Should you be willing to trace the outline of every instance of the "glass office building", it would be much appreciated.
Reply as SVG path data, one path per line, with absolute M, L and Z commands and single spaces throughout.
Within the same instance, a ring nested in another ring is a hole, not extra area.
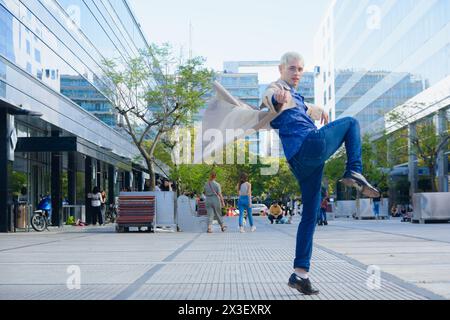
M 400 133 L 410 136 L 399 150 L 390 150 L 388 156 L 396 165 L 407 169 L 411 186 L 410 195 L 418 191 L 418 177 L 419 173 L 418 160 L 411 146 L 411 140 L 416 133 L 416 127 L 426 123 L 435 126 L 436 135 L 448 135 L 450 96 L 450 0 L 363 0 L 340 0 L 333 1 L 322 22 L 316 35 L 314 46 L 315 52 L 315 93 L 316 101 L 324 105 L 330 112 L 333 119 L 352 116 L 360 120 L 362 132 L 371 134 L 373 139 L 377 139 L 385 131 L 388 135 L 388 145 L 395 140 L 394 136 Z M 448 145 L 438 156 L 436 173 L 438 178 L 440 191 L 448 191 L 449 153 Z M 391 123 L 385 115 L 394 111 L 407 116 L 401 123 Z M 406 159 L 397 155 L 401 153 L 406 154 Z
M 313 104 L 315 103 L 314 86 L 314 73 L 310 72 L 304 72 L 303 76 L 299 84 L 298 91 L 305 99 L 305 103 L 306 102 Z
M 234 73 L 224 72 L 217 75 L 217 81 L 223 85 L 231 94 L 252 107 L 259 108 L 260 104 L 259 94 L 258 73 Z
M 53 223 L 60 226 L 63 222 L 61 206 L 63 197 L 72 205 L 89 205 L 86 195 L 95 185 L 107 191 L 110 204 L 122 188 L 142 189 L 146 174 L 141 165 L 130 160 L 139 153 L 128 138 L 114 129 L 114 116 L 104 90 L 109 85 L 102 68 L 103 58 L 123 60 L 136 56 L 138 50 L 148 45 L 126 0 L 0 0 L 0 134 L 8 138 L 6 143 L 0 145 L 0 232 L 14 230 L 14 204 L 20 194 L 22 200 L 35 208 L 41 194 L 52 194 Z
M 333 118 L 352 116 L 360 120 L 364 132 L 375 132 L 384 128 L 383 114 L 404 103 L 423 91 L 437 84 L 450 74 L 450 2 L 445 0 L 404 0 L 400 1 L 388 0 L 340 0 L 332 3 L 317 33 L 315 41 L 316 73 L 315 83 L 316 91 L 316 100 L 324 104 L 330 111 Z
M 118 121 L 118 113 L 107 98 L 98 90 L 90 84 L 90 82 L 80 76 L 61 75 L 61 93 L 76 103 L 84 109 L 93 114 L 102 121 L 113 128 L 117 127 Z

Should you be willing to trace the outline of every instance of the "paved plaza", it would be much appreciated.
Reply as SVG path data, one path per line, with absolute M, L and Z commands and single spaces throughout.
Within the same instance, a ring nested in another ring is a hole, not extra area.
M 304 296 L 286 285 L 291 272 L 295 245 L 295 239 L 299 218 L 291 225 L 271 225 L 262 217 L 256 218 L 257 232 L 238 233 L 237 218 L 228 218 L 229 231 L 221 233 L 216 225 L 214 234 L 200 233 L 114 233 L 114 226 L 77 228 L 73 227 L 41 233 L 0 234 L 0 299 L 51 300 L 55 299 L 72 300 L 104 299 L 109 300 L 147 299 L 158 300 L 389 300 L 450 299 L 450 224 L 434 224 L 420 225 L 402 223 L 398 220 L 376 221 L 336 220 L 324 227 L 317 227 L 311 277 L 314 285 L 322 292 L 317 296 Z M 79 287 L 75 286 L 74 276 L 79 274 Z M 376 271 L 381 271 L 379 279 Z

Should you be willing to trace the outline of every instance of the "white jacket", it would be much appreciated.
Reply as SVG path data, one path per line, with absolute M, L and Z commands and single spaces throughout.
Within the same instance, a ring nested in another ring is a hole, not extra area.
M 272 100 L 275 90 L 280 89 L 290 90 L 289 85 L 281 79 L 269 85 L 263 97 L 263 106 L 267 107 L 269 111 L 262 111 L 254 108 L 235 98 L 219 83 L 215 80 L 214 85 L 217 94 L 209 101 L 208 106 L 204 114 L 200 128 L 197 128 L 197 136 L 194 160 L 195 165 L 201 163 L 222 150 L 229 144 L 238 139 L 254 134 L 260 130 L 272 130 L 270 123 L 284 111 L 296 107 L 295 103 L 292 99 L 277 110 L 272 104 Z M 322 108 L 311 104 L 305 104 L 308 108 L 307 114 L 314 120 L 320 120 L 323 110 Z M 210 135 L 215 136 L 212 140 Z

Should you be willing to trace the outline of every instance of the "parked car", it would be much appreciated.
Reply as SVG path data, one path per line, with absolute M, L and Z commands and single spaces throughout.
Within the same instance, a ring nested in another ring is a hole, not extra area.
M 255 216 L 267 216 L 269 210 L 266 205 L 262 204 L 252 204 L 252 215 Z M 237 207 L 234 211 L 234 213 L 237 217 L 239 215 L 239 211 Z
M 268 214 L 269 209 L 268 208 L 265 204 L 252 204 L 252 214 L 256 216 L 260 215 L 263 216 L 267 216 Z

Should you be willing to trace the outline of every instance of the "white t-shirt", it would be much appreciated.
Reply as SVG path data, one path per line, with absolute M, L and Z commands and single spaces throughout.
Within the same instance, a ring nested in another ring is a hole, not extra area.
M 101 205 L 101 200 L 102 198 L 101 193 L 96 193 L 98 194 L 92 194 L 91 202 L 91 206 L 94 207 L 100 207 Z
M 250 186 L 248 182 L 246 182 L 241 185 L 239 195 L 242 196 L 247 196 L 248 194 L 249 188 Z

